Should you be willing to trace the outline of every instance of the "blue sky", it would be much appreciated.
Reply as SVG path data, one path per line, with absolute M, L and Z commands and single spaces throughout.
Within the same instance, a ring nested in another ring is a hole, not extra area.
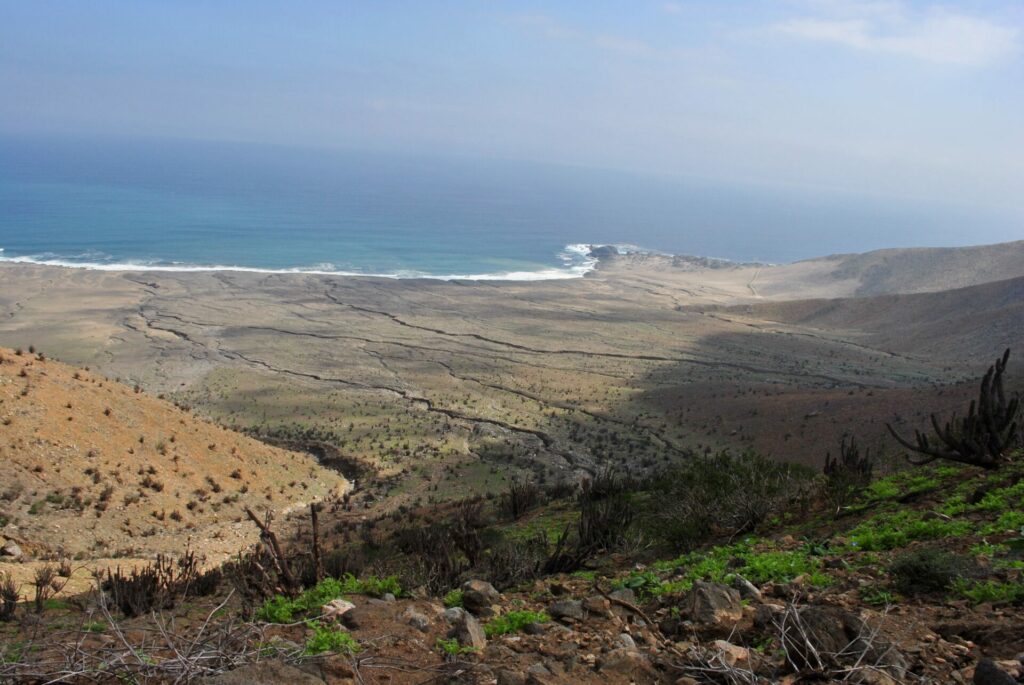
M 937 3 L 885 0 L 543 2 L 483 0 L 415 2 L 111 1 L 0 0 L 0 133 L 8 135 L 170 137 L 539 160 L 564 164 L 781 184 L 1024 211 L 1024 2 Z

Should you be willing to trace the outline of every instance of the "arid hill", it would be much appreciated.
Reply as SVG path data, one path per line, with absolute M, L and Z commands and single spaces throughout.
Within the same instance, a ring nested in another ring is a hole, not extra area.
M 256 527 L 244 520 L 244 508 L 283 511 L 343 490 L 348 485 L 337 473 L 321 467 L 308 455 L 277 449 L 199 419 L 167 402 L 89 371 L 80 370 L 27 351 L 0 350 L 0 535 L 20 546 L 25 558 L 64 555 L 81 559 L 151 555 L 158 552 L 180 553 L 190 539 L 194 550 L 213 559 L 236 551 L 254 539 Z

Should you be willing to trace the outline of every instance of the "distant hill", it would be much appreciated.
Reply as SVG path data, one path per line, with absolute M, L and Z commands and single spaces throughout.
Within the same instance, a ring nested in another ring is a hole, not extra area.
M 896 293 L 915 293 L 948 290 L 1024 276 L 1024 240 L 1001 244 L 950 248 L 900 248 L 879 250 L 861 254 L 832 256 L 812 261 L 835 264 L 829 275 L 833 280 L 844 281 L 855 280 L 861 284 L 851 295 L 862 296 Z
M 0 536 L 15 541 L 28 556 L 39 557 L 60 554 L 82 558 L 149 555 L 156 552 L 181 552 L 189 539 L 196 551 L 216 557 L 235 552 L 255 537 L 256 527 L 244 519 L 244 507 L 282 511 L 345 489 L 347 484 L 338 474 L 319 466 L 310 456 L 274 448 L 200 419 L 172 404 L 96 374 L 27 352 L 0 349 Z
M 957 361 L 973 360 L 986 363 L 1007 347 L 1019 347 L 1024 326 L 1024 277 L 938 292 L 835 299 L 815 299 L 747 305 L 729 308 L 755 318 L 812 327 L 842 333 L 877 348 L 919 357 L 926 356 Z
M 686 304 L 715 303 L 732 303 L 755 300 L 802 300 L 816 298 L 868 297 L 885 294 L 911 294 L 957 289 L 1024 276 L 1024 240 L 994 245 L 950 248 L 900 248 L 879 250 L 867 253 L 834 255 L 782 265 L 735 264 L 730 266 L 693 258 L 652 255 L 624 255 L 601 261 L 599 274 L 630 286 L 648 289 L 655 285 L 670 290 L 682 291 L 688 298 Z

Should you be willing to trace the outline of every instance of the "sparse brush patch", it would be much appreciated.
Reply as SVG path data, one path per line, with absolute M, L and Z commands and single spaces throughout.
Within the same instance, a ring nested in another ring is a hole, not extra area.
M 839 456 L 833 459 L 831 454 L 827 454 L 823 471 L 825 478 L 825 494 L 837 515 L 852 501 L 856 498 L 871 481 L 874 465 L 869 448 L 861 452 L 854 436 L 844 436 L 840 445 Z
M 12 576 L 7 572 L 0 572 L 0 621 L 10 621 L 14 616 L 18 601 L 20 600 L 20 595 L 18 591 L 18 587 Z
M 957 580 L 972 575 L 974 570 L 970 561 L 958 555 L 934 547 L 924 547 L 902 553 L 896 557 L 888 569 L 896 589 L 904 595 L 917 595 L 943 592 L 952 587 Z
M 484 626 L 485 634 L 489 637 L 499 636 L 518 632 L 530 624 L 541 624 L 550 621 L 550 617 L 546 613 L 529 611 L 512 611 L 492 619 Z
M 808 509 L 813 491 L 813 473 L 806 468 L 773 461 L 753 451 L 749 451 L 736 455 L 727 451 L 707 456 L 694 456 L 686 462 L 655 477 L 651 485 L 652 493 L 644 519 L 651 534 L 677 548 L 692 549 L 718 534 L 737 535 L 752 531 L 773 516 Z

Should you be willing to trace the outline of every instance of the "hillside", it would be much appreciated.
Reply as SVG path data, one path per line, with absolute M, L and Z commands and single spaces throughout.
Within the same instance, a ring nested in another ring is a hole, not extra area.
M 0 535 L 17 543 L 27 559 L 67 556 L 82 560 L 110 557 L 148 557 L 159 552 L 179 554 L 189 540 L 198 553 L 217 560 L 254 541 L 254 526 L 243 521 L 245 507 L 281 512 L 342 491 L 348 484 L 335 472 L 322 468 L 307 455 L 277 449 L 204 421 L 164 400 L 83 369 L 78 369 L 31 352 L 1 349 L 0 362 Z

